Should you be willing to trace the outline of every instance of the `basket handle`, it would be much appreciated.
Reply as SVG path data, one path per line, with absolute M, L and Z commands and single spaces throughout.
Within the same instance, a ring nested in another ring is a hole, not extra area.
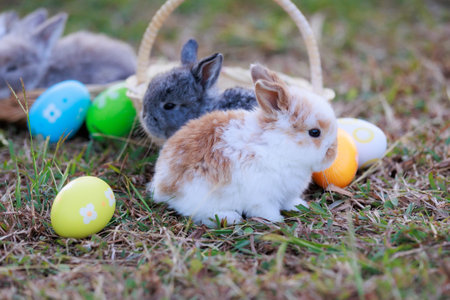
M 314 37 L 313 32 L 307 20 L 297 7 L 289 0 L 272 0 L 275 2 L 286 11 L 293 21 L 294 21 L 301 33 L 306 45 L 309 59 L 311 81 L 313 88 L 316 93 L 322 94 L 323 90 L 323 84 L 321 66 L 320 56 L 317 43 Z M 151 50 L 158 32 L 162 26 L 164 22 L 178 6 L 186 0 L 167 0 L 159 10 L 154 15 L 145 32 L 138 51 L 137 72 L 137 80 L 138 84 L 144 83 L 146 80 L 146 72 L 149 65 Z

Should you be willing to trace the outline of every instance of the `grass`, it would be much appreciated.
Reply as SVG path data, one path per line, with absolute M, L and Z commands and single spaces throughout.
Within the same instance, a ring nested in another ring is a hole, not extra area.
M 309 17 L 319 13 L 325 16 L 321 41 L 325 83 L 338 93 L 333 105 L 339 116 L 364 118 L 378 125 L 388 136 L 390 149 L 383 161 L 360 173 L 345 194 L 326 192 L 312 185 L 305 195 L 311 206 L 298 212 L 285 212 L 286 223 L 267 224 L 258 219 L 249 220 L 244 224 L 213 229 L 198 226 L 162 205 L 153 203 L 144 186 L 151 178 L 158 151 L 138 138 L 127 144 L 113 141 L 103 144 L 89 139 L 85 131 L 72 140 L 54 146 L 38 139 L 31 140 L 26 129 L 4 123 L 0 130 L 0 299 L 47 298 L 119 299 L 126 298 L 171 298 L 402 299 L 445 299 L 450 296 L 449 147 L 450 107 L 449 94 L 450 58 L 448 38 L 449 13 L 445 1 L 399 1 L 394 4 L 387 1 L 306 1 L 295 1 Z M 224 51 L 226 63 L 245 66 L 255 60 L 263 61 L 270 67 L 288 73 L 307 76 L 304 50 L 294 26 L 270 1 L 213 1 L 197 0 L 184 4 L 176 16 L 168 22 L 158 39 L 155 54 L 177 59 L 179 46 L 190 36 L 198 37 L 202 51 Z M 88 238 L 78 240 L 61 238 L 55 234 L 50 224 L 50 208 L 55 195 L 70 180 L 83 175 L 97 176 L 107 181 L 116 193 L 117 205 L 113 218 L 104 230 Z M 68 32 L 85 27 L 123 38 L 136 45 L 152 12 L 163 1 L 114 1 L 86 1 L 82 4 L 68 1 L 63 8 L 72 13 L 68 25 Z M 9 7 L 25 13 L 41 3 L 19 0 Z M 46 0 L 45 5 L 55 12 L 61 9 L 61 2 Z

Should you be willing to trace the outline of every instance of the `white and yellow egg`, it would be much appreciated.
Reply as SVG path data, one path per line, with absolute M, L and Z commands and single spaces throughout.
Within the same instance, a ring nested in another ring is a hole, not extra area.
M 381 129 L 371 123 L 364 120 L 352 118 L 338 118 L 338 127 L 350 134 L 354 141 L 358 152 L 358 168 L 363 168 L 375 162 L 383 157 L 387 148 L 387 140 L 386 136 Z
M 83 238 L 100 231 L 106 226 L 114 214 L 116 202 L 114 194 L 111 188 L 107 183 L 100 179 L 92 176 L 82 176 L 68 183 L 57 195 L 52 205 L 51 212 L 51 223 L 56 233 L 62 237 Z

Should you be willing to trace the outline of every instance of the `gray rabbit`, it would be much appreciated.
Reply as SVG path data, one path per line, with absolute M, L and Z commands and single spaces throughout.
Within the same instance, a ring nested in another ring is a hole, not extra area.
M 77 32 L 60 39 L 64 29 L 67 17 L 64 12 L 46 20 L 47 12 L 41 8 L 16 23 L 1 39 L 0 48 L 0 99 L 8 97 L 10 93 L 7 82 L 16 90 L 21 90 L 20 78 L 22 78 L 27 89 L 45 88 L 64 80 L 73 79 L 88 84 L 101 84 L 125 79 L 135 73 L 136 57 L 132 48 L 123 42 L 112 39 L 104 35 L 85 32 Z
M 157 142 L 166 140 L 188 121 L 199 117 L 208 112 L 215 110 L 244 109 L 249 110 L 254 108 L 257 104 L 253 90 L 241 88 L 232 88 L 220 93 L 215 85 L 221 70 L 223 58 L 222 54 L 216 53 L 199 61 L 197 59 L 198 43 L 191 38 L 183 47 L 181 53 L 181 66 L 153 78 L 148 87 L 143 100 L 143 109 L 141 115 L 141 121 L 145 130 Z

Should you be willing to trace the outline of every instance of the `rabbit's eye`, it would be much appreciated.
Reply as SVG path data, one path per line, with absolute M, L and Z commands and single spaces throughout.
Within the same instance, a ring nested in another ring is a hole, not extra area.
M 11 65 L 6 68 L 6 72 L 13 72 L 17 70 L 18 69 L 17 65 Z
M 164 104 L 163 108 L 166 110 L 173 110 L 171 109 L 175 108 L 176 105 L 172 103 L 167 103 L 165 104 Z
M 320 136 L 321 132 L 319 129 L 315 128 L 308 131 L 308 132 L 311 137 L 316 138 Z

